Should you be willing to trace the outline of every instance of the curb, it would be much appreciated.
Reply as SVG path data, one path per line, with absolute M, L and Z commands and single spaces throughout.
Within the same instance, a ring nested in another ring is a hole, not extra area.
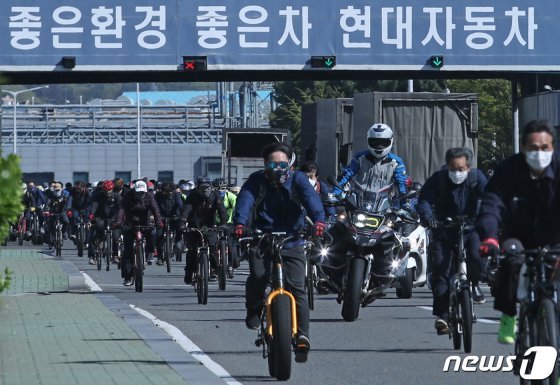
M 86 284 L 84 276 L 72 262 L 68 261 L 60 260 L 56 260 L 56 261 L 64 273 L 68 275 L 68 287 L 69 291 L 90 291 Z

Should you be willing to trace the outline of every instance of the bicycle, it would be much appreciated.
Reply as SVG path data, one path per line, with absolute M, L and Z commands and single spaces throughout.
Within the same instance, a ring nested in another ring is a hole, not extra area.
M 232 272 L 233 270 L 230 264 L 229 257 L 229 251 L 227 239 L 227 230 L 221 227 L 218 231 L 218 259 L 217 263 L 218 277 L 218 285 L 220 290 L 224 291 L 226 288 L 227 280 L 230 275 L 230 268 Z
M 60 217 L 65 214 L 56 213 L 52 213 L 46 212 L 45 215 L 47 217 L 53 216 L 55 221 L 53 226 L 54 230 L 54 234 L 50 233 L 49 240 L 52 246 L 54 246 L 55 252 L 55 257 L 61 257 L 61 251 L 63 243 L 63 225 L 60 219 Z M 54 238 L 54 243 L 53 241 Z
M 81 257 L 83 256 L 83 252 L 86 247 L 87 240 L 86 229 L 86 222 L 84 218 L 87 214 L 87 210 L 80 210 L 78 213 L 78 221 L 76 231 L 76 245 L 78 252 L 78 256 Z
M 257 252 L 263 252 L 272 255 L 271 290 L 265 300 L 264 310 L 261 315 L 261 324 L 255 345 L 263 348 L 263 358 L 268 360 L 269 375 L 285 382 L 291 375 L 291 358 L 292 350 L 296 351 L 296 356 L 301 353 L 301 347 L 296 346 L 295 342 L 298 330 L 298 323 L 295 299 L 291 292 L 285 289 L 284 284 L 283 263 L 281 251 L 285 243 L 301 239 L 301 236 L 286 236 L 286 233 L 257 233 L 239 239 L 239 243 L 250 242 L 257 242 Z
M 25 210 L 20 216 L 18 220 L 17 229 L 17 234 L 18 242 L 19 246 L 22 246 L 27 232 L 27 223 L 25 215 Z
M 208 239 L 208 233 L 214 230 L 211 228 L 204 227 L 199 229 L 193 228 L 188 230 L 198 233 L 199 237 L 196 247 L 197 263 L 197 268 L 193 275 L 192 285 L 194 286 L 197 296 L 198 304 L 207 304 L 208 296 L 208 285 L 210 273 L 210 259 L 209 261 L 210 249 Z M 189 246 L 194 247 L 194 244 Z
M 516 335 L 515 348 L 516 359 L 514 363 L 514 374 L 519 376 L 522 361 L 527 350 L 534 346 L 552 346 L 558 351 L 560 347 L 558 339 L 559 316 L 558 307 L 558 292 L 553 281 L 554 271 L 560 259 L 560 249 L 552 249 L 542 248 L 524 250 L 520 241 L 516 239 L 510 239 L 503 242 L 504 256 L 497 259 L 512 258 L 514 263 L 522 263 L 517 295 L 520 303 L 518 326 L 518 331 Z M 536 382 L 540 384 L 557 384 L 559 373 L 558 360 L 551 374 L 546 380 Z M 525 385 L 530 382 L 520 377 L 520 384 Z M 530 355 L 528 360 L 532 360 L 536 357 Z M 528 367 L 532 367 L 533 363 L 529 362 Z
M 39 217 L 37 211 L 38 210 L 34 207 L 30 209 L 31 213 L 31 219 L 30 223 L 31 227 L 30 226 L 31 238 L 32 244 L 37 245 L 42 243 L 41 240 L 40 226 Z
M 449 308 L 449 338 L 453 340 L 453 346 L 455 350 L 461 350 L 461 338 L 465 353 L 470 353 L 472 349 L 472 327 L 474 318 L 471 285 L 467 277 L 466 253 L 464 243 L 464 235 L 466 231 L 472 230 L 474 226 L 468 224 L 468 217 L 464 216 L 458 216 L 452 219 L 448 218 L 440 224 L 442 228 L 457 229 L 458 235 L 458 240 L 451 254 L 452 262 L 452 266 L 454 273 L 451 278 Z
M 176 250 L 179 249 L 175 244 L 175 231 L 171 227 L 172 221 L 181 218 L 179 217 L 173 217 L 164 219 L 165 225 L 163 234 L 162 251 L 162 256 L 161 256 L 165 263 L 168 274 L 171 270 L 170 260 L 171 262 L 172 255 L 176 255 Z
M 333 240 L 332 236 L 328 232 L 324 232 L 324 236 L 328 242 L 309 241 L 309 240 L 304 241 L 304 247 L 306 258 L 306 267 L 305 286 L 307 294 L 309 307 L 310 310 L 314 310 L 314 301 L 315 291 L 318 290 L 319 277 L 320 271 L 324 277 L 321 267 L 317 263 L 318 258 L 323 258 L 327 256 L 329 247 Z
M 146 241 L 143 235 L 143 231 L 151 231 L 153 228 L 153 226 L 147 226 L 136 225 L 132 226 L 123 226 L 123 230 L 131 230 L 134 232 L 133 255 L 134 283 L 136 292 L 143 292 L 143 278 L 145 266 L 146 259 L 145 254 L 145 245 Z
M 106 271 L 110 271 L 110 267 L 113 250 L 113 237 L 112 220 L 105 220 L 107 222 L 103 231 L 103 236 L 98 238 L 96 234 L 95 260 L 97 266 L 97 270 L 101 270 L 102 264 L 104 259 L 106 262 Z

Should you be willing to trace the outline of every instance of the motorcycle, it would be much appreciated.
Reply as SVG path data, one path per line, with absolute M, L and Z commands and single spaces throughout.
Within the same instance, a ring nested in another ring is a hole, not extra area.
M 394 286 L 396 290 L 396 294 L 398 298 L 412 298 L 412 288 L 419 287 L 423 287 L 427 282 L 427 257 L 428 239 L 427 229 L 421 225 L 419 219 L 415 215 L 410 212 L 402 209 L 399 213 L 400 218 L 405 218 L 405 220 L 400 222 L 399 230 L 402 236 L 401 240 L 403 244 L 404 252 L 408 253 L 408 264 L 407 271 L 404 278 L 405 282 L 401 283 L 399 279 Z
M 417 261 L 405 251 L 401 236 L 397 228 L 397 221 L 409 221 L 409 216 L 402 211 L 392 211 L 391 206 L 393 185 L 389 184 L 373 191 L 359 192 L 346 191 L 341 200 L 331 195 L 323 202 L 325 205 L 344 206 L 348 216 L 342 219 L 329 223 L 328 231 L 334 241 L 326 252 L 325 262 L 319 263 L 320 271 L 328 277 L 327 283 L 339 294 L 338 301 L 342 303 L 342 316 L 345 321 L 351 322 L 358 318 L 360 306 L 365 307 L 376 299 L 385 296 L 385 290 L 394 286 L 398 281 L 401 290 L 412 290 L 412 282 L 408 277 L 413 276 Z M 330 183 L 336 184 L 336 180 L 328 178 Z

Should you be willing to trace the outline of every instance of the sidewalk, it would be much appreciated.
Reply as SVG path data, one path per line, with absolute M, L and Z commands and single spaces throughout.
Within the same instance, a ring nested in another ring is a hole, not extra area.
M 96 295 L 86 292 L 71 292 L 71 285 L 68 274 L 58 261 L 43 256 L 37 249 L 1 249 L 0 254 L 0 268 L 2 272 L 7 265 L 14 273 L 11 288 L 0 297 L 0 384 L 13 385 L 97 384 L 140 385 L 147 384 L 166 385 L 225 383 L 201 370 L 205 368 L 170 340 L 168 336 L 125 304 L 109 294 Z M 185 372 L 196 380 L 187 382 Z M 131 324 L 139 325 L 133 328 Z

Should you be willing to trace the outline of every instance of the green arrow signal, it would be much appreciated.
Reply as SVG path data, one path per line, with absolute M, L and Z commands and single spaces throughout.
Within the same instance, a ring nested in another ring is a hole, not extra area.
M 436 57 L 435 60 L 434 59 L 432 63 L 437 67 L 439 67 L 442 63 L 442 62 L 439 57 Z
M 332 62 L 331 58 L 328 58 L 328 59 L 324 61 L 324 64 L 328 67 L 332 66 L 333 64 L 333 60 Z

